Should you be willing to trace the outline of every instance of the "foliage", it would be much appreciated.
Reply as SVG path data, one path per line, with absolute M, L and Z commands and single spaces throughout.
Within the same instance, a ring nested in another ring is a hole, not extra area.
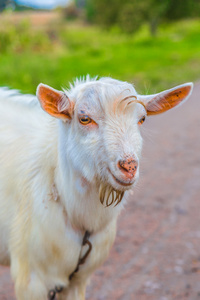
M 105 26 L 103 27 L 108 27 L 116 24 L 117 23 L 119 11 L 121 7 L 121 0 L 109 0 L 109 5 L 108 2 L 99 0 L 87 0 L 87 6 L 86 4 L 87 10 L 88 8 L 91 13 L 92 10 L 93 15 L 90 13 L 90 21 L 94 21 L 96 23 Z
M 0 0 L 0 12 L 4 10 L 7 4 L 7 0 Z
M 134 0 L 110 0 L 109 3 L 105 0 L 87 0 L 87 6 L 91 11 L 91 6 L 93 9 L 93 16 L 89 19 L 103 26 L 108 28 L 114 25 L 118 26 L 125 32 L 131 33 L 137 31 L 144 22 L 149 22 L 152 29 L 152 34 L 155 26 L 158 22 L 159 17 L 163 15 L 163 13 L 167 8 L 170 0 Z
M 48 32 L 41 32 L 40 30 L 36 30 L 32 31 L 29 23 L 27 20 L 23 20 L 18 24 L 12 24 L 9 22 L 1 23 L 0 28 L 0 53 L 15 53 L 19 52 L 39 50 L 40 51 L 46 51 L 51 49 L 51 41 L 49 37 Z
M 175 0 L 169 0 L 169 4 L 166 10 L 165 15 L 166 19 L 171 20 L 176 20 L 194 16 L 197 17 L 199 17 L 200 13 L 200 1 L 198 0 L 187 0 L 181 1 L 183 0 L 179 0 L 173 1 Z
M 121 29 L 125 32 L 129 33 L 136 32 L 140 27 L 143 21 L 144 17 L 144 10 L 146 5 L 144 5 L 144 2 L 136 0 L 132 0 L 131 2 L 128 1 L 124 3 L 119 12 L 118 18 L 117 22 Z
M 200 52 L 200 41 L 199 37 L 200 27 L 200 20 L 190 20 L 163 26 L 158 30 L 158 34 L 156 38 L 152 38 L 148 32 L 147 26 L 143 26 L 134 36 L 132 35 L 121 34 L 117 31 L 107 32 L 95 27 L 72 22 L 66 22 L 57 24 L 49 25 L 45 27 L 37 28 L 33 27 L 25 21 L 21 21 L 18 25 L 9 24 L 0 26 L 0 85 L 20 89 L 24 92 L 28 92 L 35 93 L 36 86 L 41 82 L 48 84 L 58 89 L 64 86 L 78 76 L 82 76 L 89 73 L 92 76 L 109 76 L 123 80 L 134 82 L 137 88 L 141 93 L 150 92 L 156 92 L 187 81 L 191 81 L 199 78 Z
M 76 3 L 72 2 L 64 8 L 62 9 L 62 13 L 64 17 L 65 18 L 69 20 L 78 19 L 76 18 L 80 17 L 80 12 L 81 12 L 75 4 Z
M 199 16 L 200 12 L 200 5 L 199 0 L 139 0 L 110 0 L 109 2 L 106 0 L 87 0 L 87 5 L 86 7 L 89 12 L 89 20 L 101 25 L 104 27 L 109 28 L 113 26 L 118 26 L 125 32 L 132 33 L 138 30 L 142 24 L 147 23 L 149 24 L 151 34 L 155 35 L 157 30 L 158 24 L 162 21 L 169 21 L 181 19 L 187 17 L 195 16 Z

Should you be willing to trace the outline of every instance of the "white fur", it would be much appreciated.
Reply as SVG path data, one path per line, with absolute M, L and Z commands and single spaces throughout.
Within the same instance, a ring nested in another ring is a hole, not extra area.
M 15 283 L 16 296 L 18 300 L 46 300 L 48 291 L 58 285 L 66 287 L 59 299 L 85 299 L 85 287 L 89 277 L 96 268 L 101 265 L 107 256 L 115 237 L 117 218 L 131 189 L 135 185 L 125 187 L 116 182 L 111 174 L 123 180 L 123 175 L 117 166 L 117 162 L 125 157 L 133 157 L 139 162 L 142 146 L 142 139 L 139 131 L 138 120 L 147 113 L 144 108 L 139 102 L 123 108 L 118 105 L 122 99 L 128 96 L 138 97 L 133 85 L 108 78 L 103 78 L 99 80 L 87 78 L 86 81 L 76 81 L 74 86 L 64 92 L 74 104 L 74 115 L 70 121 L 64 122 L 48 115 L 42 110 L 36 97 L 28 95 L 22 95 L 4 88 L 0 89 L 0 259 L 1 263 L 8 264 L 11 259 L 11 270 Z M 105 207 L 99 200 L 99 186 L 102 183 L 108 184 L 117 190 L 127 191 L 121 203 L 116 206 Z M 68 277 L 76 268 L 81 248 L 82 239 L 86 229 L 92 233 L 90 238 L 93 248 L 85 264 L 81 266 L 79 271 L 70 283 Z M 83 111 L 96 122 L 97 126 L 92 129 L 82 126 L 78 120 L 78 114 Z M 139 167 L 135 179 L 135 183 L 139 175 Z

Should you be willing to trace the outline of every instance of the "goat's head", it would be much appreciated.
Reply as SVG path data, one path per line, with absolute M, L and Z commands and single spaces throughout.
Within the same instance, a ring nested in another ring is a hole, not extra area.
M 140 126 L 148 115 L 158 114 L 166 111 L 178 105 L 190 95 L 192 88 L 192 83 L 183 84 L 172 89 L 164 91 L 158 94 L 146 96 L 138 95 L 132 85 L 125 82 L 118 81 L 110 78 L 103 78 L 99 80 L 87 80 L 84 82 L 77 82 L 70 90 L 61 92 L 43 84 L 38 85 L 37 95 L 43 109 L 52 116 L 62 120 L 61 125 L 62 152 L 66 160 L 70 161 L 74 169 L 81 174 L 81 176 L 90 182 L 94 182 L 99 186 L 100 200 L 103 204 L 104 200 L 108 206 L 113 203 L 118 204 L 121 200 L 125 191 L 133 187 L 139 176 L 139 162 L 142 146 L 142 139 L 140 133 Z

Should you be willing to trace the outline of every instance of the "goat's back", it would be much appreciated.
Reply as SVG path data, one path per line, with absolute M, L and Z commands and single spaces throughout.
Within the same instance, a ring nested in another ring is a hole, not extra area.
M 11 229 L 10 227 L 15 217 L 16 211 L 19 211 L 19 204 L 23 197 L 24 207 L 26 207 L 25 201 L 30 202 L 30 188 L 33 183 L 33 179 L 40 169 L 44 168 L 47 160 L 51 154 L 47 150 L 47 144 L 51 150 L 52 135 L 54 131 L 53 128 L 55 124 L 54 119 L 50 117 L 42 111 L 36 97 L 29 95 L 21 95 L 16 91 L 12 91 L 4 88 L 0 88 L 0 263 L 7 263 L 9 259 L 7 256 L 9 237 Z M 52 130 L 51 135 L 47 134 Z

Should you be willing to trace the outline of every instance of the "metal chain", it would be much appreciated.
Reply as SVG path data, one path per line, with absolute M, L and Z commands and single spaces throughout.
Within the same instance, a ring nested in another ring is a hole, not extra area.
M 48 296 L 48 300 L 56 300 L 56 295 L 57 293 L 61 293 L 63 289 L 64 288 L 60 286 L 56 286 L 55 288 L 49 291 Z
M 77 265 L 75 270 L 70 274 L 69 279 L 71 281 L 75 274 L 76 273 L 79 271 L 79 266 L 85 263 L 86 260 L 92 249 L 92 245 L 90 241 L 88 240 L 90 236 L 90 232 L 88 231 L 86 231 L 84 236 L 83 239 L 81 248 L 81 250 L 83 246 L 88 245 L 88 249 L 83 257 L 81 257 L 81 252 L 80 250 L 80 254 Z M 62 292 L 63 288 L 62 286 L 56 286 L 55 288 L 50 290 L 48 293 L 48 300 L 56 300 L 56 294 Z

